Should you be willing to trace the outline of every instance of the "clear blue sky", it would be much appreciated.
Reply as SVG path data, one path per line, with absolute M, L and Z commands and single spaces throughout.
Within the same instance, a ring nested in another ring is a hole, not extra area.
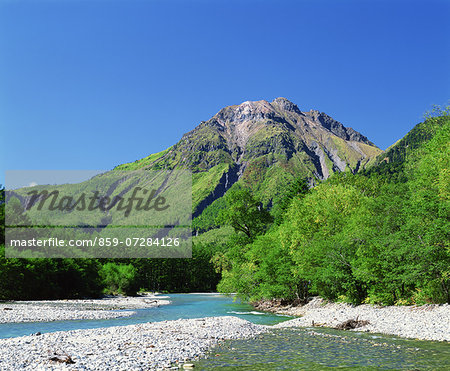
M 446 105 L 450 96 L 450 0 L 396 1 L 333 0 L 329 1 L 197 0 L 47 1 L 1 0 L 0 5 L 0 119 L 3 135 L 1 171 L 8 169 L 109 169 L 121 163 L 133 161 L 177 143 L 182 135 L 226 106 L 249 100 L 272 99 L 281 95 L 296 103 L 301 110 L 317 109 L 358 130 L 383 149 L 406 134 L 434 104 Z

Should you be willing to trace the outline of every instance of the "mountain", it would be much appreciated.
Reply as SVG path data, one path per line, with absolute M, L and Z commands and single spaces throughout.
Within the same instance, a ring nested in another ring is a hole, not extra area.
M 405 165 L 407 161 L 411 162 L 419 160 L 421 156 L 420 149 L 427 145 L 428 143 L 442 127 L 448 125 L 449 119 L 448 113 L 444 111 L 438 111 L 435 117 L 429 117 L 424 121 L 416 125 L 403 137 L 377 156 L 370 167 L 364 171 L 367 175 L 374 174 L 378 174 L 391 179 L 404 182 L 407 177 L 405 173 Z
M 199 215 L 204 208 L 223 195 L 234 183 L 239 182 L 250 186 L 264 203 L 268 204 L 295 178 L 301 176 L 309 178 L 311 183 L 328 178 L 334 172 L 350 171 L 354 173 L 369 166 L 382 151 L 364 136 L 353 129 L 347 127 L 324 113 L 314 110 L 303 112 L 296 105 L 285 98 L 280 97 L 272 101 L 247 101 L 241 104 L 225 107 L 207 121 L 203 121 L 193 130 L 185 134 L 177 144 L 163 151 L 134 162 L 117 166 L 116 170 L 146 169 L 163 169 L 186 168 L 193 171 L 193 198 L 194 216 Z
M 201 123 L 193 130 L 185 134 L 177 144 L 161 152 L 156 153 L 134 162 L 117 166 L 114 170 L 78 184 L 68 184 L 51 187 L 35 186 L 7 192 L 6 199 L 18 198 L 24 208 L 32 199 L 31 205 L 37 205 L 44 200 L 44 196 L 37 196 L 45 187 L 49 193 L 56 190 L 61 201 L 70 196 L 74 202 L 86 194 L 91 195 L 101 188 L 110 199 L 128 199 L 137 187 L 151 188 L 171 199 L 172 203 L 178 205 L 179 212 L 168 213 L 165 220 L 160 212 L 157 217 L 161 225 L 180 225 L 191 224 L 186 218 L 191 211 L 194 218 L 201 216 L 207 223 L 201 229 L 208 229 L 210 220 L 214 220 L 218 210 L 223 207 L 221 197 L 235 184 L 247 186 L 265 206 L 273 206 L 285 193 L 286 189 L 296 178 L 307 178 L 312 185 L 336 172 L 348 172 L 355 173 L 369 167 L 382 152 L 364 136 L 351 128 L 347 128 L 326 114 L 313 110 L 304 113 L 293 103 L 284 98 L 278 98 L 270 102 L 263 100 L 225 107 L 210 119 Z M 112 212 L 98 209 L 85 216 L 63 205 L 59 211 L 51 210 L 45 211 L 30 209 L 28 214 L 34 222 L 57 216 L 58 225 L 143 225 L 150 222 L 148 215 L 134 212 L 129 216 L 112 208 Z M 187 180 L 183 175 L 170 171 L 175 169 L 188 169 L 192 171 L 192 201 L 186 190 L 191 188 L 189 175 Z M 164 172 L 147 171 L 143 174 L 123 174 L 122 170 L 168 170 Z M 33 200 L 29 192 L 37 192 Z

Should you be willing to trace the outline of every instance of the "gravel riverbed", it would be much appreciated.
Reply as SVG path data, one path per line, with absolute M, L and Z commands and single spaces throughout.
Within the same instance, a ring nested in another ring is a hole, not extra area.
M 298 316 L 302 317 L 287 321 L 273 327 L 279 328 L 288 327 L 307 327 L 314 326 L 335 327 L 344 322 L 350 320 L 369 321 L 366 325 L 353 330 L 358 331 L 386 334 L 409 338 L 424 340 L 450 341 L 450 305 L 396 306 L 384 306 L 364 305 L 354 306 L 342 303 L 329 303 L 319 298 L 315 298 L 306 305 L 290 307 L 279 307 L 261 306 L 257 307 L 277 313 Z
M 50 333 L 0 340 L 0 370 L 7 370 L 133 370 L 143 370 L 168 368 L 181 366 L 185 361 L 199 359 L 213 346 L 225 340 L 251 337 L 268 330 L 268 326 L 256 325 L 236 317 L 210 317 L 212 318 L 188 319 L 115 327 Z
M 143 296 L 141 297 L 108 297 L 100 299 L 76 300 L 29 301 L 19 301 L 7 303 L 0 303 L 0 323 L 41 322 L 68 320 L 107 319 L 131 316 L 137 312 L 123 309 L 129 309 L 148 308 L 171 303 L 162 296 Z
M 201 358 L 213 347 L 223 341 L 251 337 L 274 328 L 322 326 L 335 327 L 348 320 L 368 321 L 365 325 L 354 330 L 358 331 L 389 334 L 409 338 L 425 340 L 450 341 L 450 305 L 396 306 L 381 307 L 370 305 L 353 306 L 340 303 L 329 303 L 319 298 L 315 298 L 304 306 L 281 306 L 266 302 L 259 305 L 257 309 L 301 317 L 286 321 L 274 326 L 257 325 L 236 317 L 213 317 L 194 319 L 186 319 L 103 328 L 66 331 L 25 336 L 0 340 L 0 370 L 142 370 L 175 368 L 182 367 L 184 363 Z M 170 303 L 163 297 L 144 296 L 133 298 L 106 298 L 98 300 L 73 300 L 6 303 L 0 304 L 0 322 L 47 321 L 61 319 L 100 318 L 104 315 L 132 315 L 134 311 L 118 312 L 113 310 L 140 308 Z

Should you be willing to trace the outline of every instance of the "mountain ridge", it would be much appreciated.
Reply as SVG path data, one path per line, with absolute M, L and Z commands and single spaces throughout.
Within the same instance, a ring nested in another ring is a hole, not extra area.
M 253 188 L 256 193 L 263 193 L 262 198 L 266 205 L 293 179 L 300 176 L 308 178 L 312 183 L 328 178 L 332 173 L 345 171 L 356 172 L 367 167 L 382 151 L 366 137 L 352 128 L 348 128 L 327 114 L 314 110 L 302 112 L 297 105 L 285 98 L 279 97 L 270 102 L 265 100 L 255 101 L 246 101 L 240 104 L 224 107 L 208 120 L 203 121 L 192 130 L 188 132 L 174 145 L 165 150 L 128 164 L 119 165 L 116 169 L 122 170 L 147 169 L 165 169 L 186 168 L 193 171 L 193 190 L 194 206 L 202 206 L 197 212 L 206 207 L 205 200 L 213 200 L 222 196 L 235 182 L 241 182 Z

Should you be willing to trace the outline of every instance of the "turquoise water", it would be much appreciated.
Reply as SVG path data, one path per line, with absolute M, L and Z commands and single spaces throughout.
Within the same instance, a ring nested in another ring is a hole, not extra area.
M 450 344 L 441 342 L 418 341 L 395 337 L 364 333 L 346 332 L 321 328 L 314 328 L 308 329 L 283 329 L 275 330 L 252 339 L 231 341 L 226 342 L 211 351 L 207 359 L 195 362 L 195 370 L 209 370 L 219 368 L 224 371 L 233 370 L 323 370 L 331 368 L 362 370 L 396 369 L 405 370 L 450 370 Z
M 130 317 L 102 320 L 85 320 L 63 321 L 46 322 L 24 323 L 0 324 L 0 338 L 7 338 L 28 335 L 38 332 L 45 333 L 50 332 L 128 325 L 149 322 L 155 322 L 169 320 L 221 316 L 235 316 L 246 319 L 254 323 L 272 325 L 291 318 L 262 312 L 255 311 L 253 307 L 248 304 L 242 303 L 238 300 L 234 302 L 232 298 L 217 294 L 172 294 L 168 295 L 171 304 L 153 308 L 143 309 L 134 309 L 138 313 Z

